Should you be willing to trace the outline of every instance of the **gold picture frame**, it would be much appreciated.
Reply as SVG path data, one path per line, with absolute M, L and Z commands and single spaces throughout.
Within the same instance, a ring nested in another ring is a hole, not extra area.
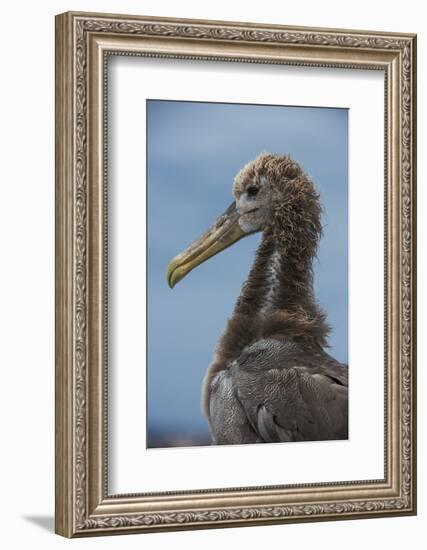
M 416 220 L 416 35 L 410 34 L 324 29 L 216 21 L 204 21 L 70 12 L 56 16 L 56 510 L 56 533 L 67 537 L 253 525 L 416 514 Z M 289 486 L 121 495 L 109 495 L 107 486 L 106 315 L 105 264 L 106 260 L 104 207 L 106 62 L 108 55 L 125 55 L 255 63 L 292 64 L 303 66 L 382 70 L 385 76 L 385 187 L 386 279 L 385 450 L 385 479 Z

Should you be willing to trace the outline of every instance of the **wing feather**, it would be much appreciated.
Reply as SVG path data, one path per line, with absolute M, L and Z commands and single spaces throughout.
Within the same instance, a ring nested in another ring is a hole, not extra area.
M 311 353 L 309 362 L 301 352 L 287 349 L 281 342 L 265 340 L 260 342 L 248 349 L 230 370 L 232 385 L 238 400 L 251 425 L 261 439 L 266 442 L 283 441 L 346 439 L 348 435 L 348 372 L 346 366 L 338 363 L 325 353 L 319 353 L 315 360 Z

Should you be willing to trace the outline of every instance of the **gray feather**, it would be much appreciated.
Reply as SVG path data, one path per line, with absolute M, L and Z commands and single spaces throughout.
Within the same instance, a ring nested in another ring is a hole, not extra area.
M 226 370 L 220 372 L 214 379 L 211 386 L 210 419 L 214 442 L 219 443 L 276 442 L 292 441 L 344 439 L 348 438 L 348 368 L 333 359 L 322 350 L 308 352 L 295 343 L 265 338 L 246 348 L 238 359 Z

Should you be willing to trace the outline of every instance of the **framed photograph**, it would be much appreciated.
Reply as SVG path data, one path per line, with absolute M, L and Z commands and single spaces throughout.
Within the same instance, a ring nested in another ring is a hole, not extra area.
M 68 537 L 406 515 L 416 514 L 415 362 L 416 358 L 416 157 L 416 36 L 411 34 L 341 30 L 69 12 L 56 17 L 56 533 Z

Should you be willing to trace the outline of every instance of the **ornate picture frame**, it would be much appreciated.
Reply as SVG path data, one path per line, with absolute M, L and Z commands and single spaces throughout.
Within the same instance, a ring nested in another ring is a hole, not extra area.
M 305 28 L 230 22 L 186 20 L 70 12 L 56 16 L 56 501 L 56 533 L 68 537 L 312 521 L 408 515 L 416 514 L 416 123 L 416 36 L 411 34 Z M 385 261 L 385 374 L 384 479 L 254 487 L 116 495 L 108 492 L 107 367 L 108 342 L 106 336 L 107 309 L 106 282 L 107 249 L 106 244 L 107 62 L 109 55 L 230 62 L 374 70 L 384 71 Z

